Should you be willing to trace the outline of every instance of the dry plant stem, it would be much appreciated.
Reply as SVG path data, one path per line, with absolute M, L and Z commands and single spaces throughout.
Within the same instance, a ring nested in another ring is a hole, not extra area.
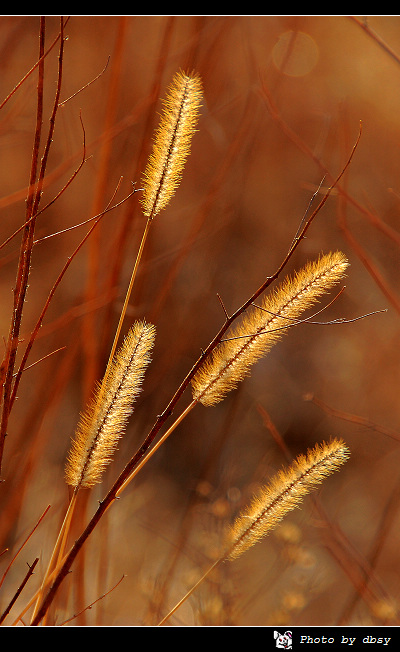
M 0 471 L 1 469 L 4 446 L 10 410 L 10 400 L 14 368 L 18 345 L 18 341 L 22 317 L 22 310 L 26 294 L 35 225 L 35 221 L 31 220 L 33 212 L 34 192 L 38 162 L 40 141 L 42 125 L 43 103 L 44 63 L 43 59 L 45 32 L 45 21 L 41 17 L 39 41 L 39 58 L 40 62 L 38 74 L 37 103 L 36 124 L 32 157 L 29 188 L 26 207 L 26 220 L 28 224 L 24 227 L 20 251 L 20 257 L 14 294 L 14 303 L 11 327 L 6 352 L 4 385 L 2 382 L 3 399 L 3 409 L 0 429 Z
M 86 161 L 85 155 L 78 167 L 72 174 L 70 178 L 56 195 L 42 208 L 33 216 L 29 219 L 21 226 L 12 233 L 0 246 L 0 250 L 3 248 L 15 237 L 28 225 L 30 221 L 36 220 L 38 216 L 39 216 L 53 204 L 67 189 L 71 184 L 83 166 Z M 34 241 L 34 245 L 40 242 L 53 236 L 54 235 L 49 235 Z M 84 132 L 83 124 L 80 116 L 83 132 Z M 50 175 L 48 175 L 45 181 L 48 181 Z M 85 141 L 85 134 L 84 139 Z
M 29 569 L 24 579 L 16 592 L 4 611 L 0 616 L 0 624 L 2 624 L 8 614 L 11 610 L 14 604 L 24 588 L 29 579 L 33 574 L 36 566 L 39 560 L 38 556 L 34 561 L 31 566 L 28 565 Z
M 43 53 L 32 67 L 24 76 L 13 89 L 0 104 L 0 111 L 5 104 L 9 101 L 14 94 L 26 80 L 35 70 L 38 66 L 42 64 L 43 60 L 48 56 L 59 40 L 61 36 L 61 32 L 59 32 L 57 36 L 47 50 Z M 68 17 L 63 24 L 64 29 L 69 20 Z
M 0 428 L 0 472 L 3 459 L 4 445 L 12 403 L 11 398 L 14 369 L 19 341 L 23 308 L 27 291 L 34 238 L 35 225 L 36 221 L 34 218 L 37 213 L 40 201 L 49 152 L 52 143 L 56 116 L 61 89 L 64 47 L 64 21 L 61 16 L 60 39 L 60 47 L 58 59 L 58 74 L 55 98 L 49 124 L 49 130 L 43 154 L 39 168 L 39 150 L 42 130 L 43 110 L 44 64 L 45 18 L 41 16 L 40 23 L 39 48 L 40 58 L 38 81 L 36 122 L 30 177 L 29 190 L 26 205 L 26 223 L 23 233 L 20 254 L 20 258 L 14 294 L 14 304 L 13 313 L 5 360 L 5 375 L 3 389 L 3 409 Z
M 152 220 L 152 218 L 148 218 L 145 227 L 144 231 L 136 258 L 123 306 L 119 319 L 108 361 L 107 367 L 104 376 L 103 387 L 106 387 L 108 377 L 118 342 L 122 328 L 127 309 L 140 262 Z
M 49 505 L 38 520 L 35 526 L 29 534 L 11 560 L 8 566 L 4 572 L 2 577 L 0 581 L 0 589 L 11 567 L 15 560 L 27 543 L 42 521 L 46 515 L 50 508 L 50 505 Z
M 308 394 L 303 399 L 307 401 L 310 401 L 330 416 L 358 425 L 373 431 L 378 432 L 397 441 L 400 441 L 400 432 L 380 425 L 365 417 L 347 412 L 341 411 L 329 406 L 317 397 L 312 394 Z
M 42 208 L 31 218 L 20 227 L 4 241 L 0 246 L 0 250 L 3 248 L 26 227 L 29 221 L 35 220 L 39 216 L 53 204 L 66 190 L 76 177 L 86 161 L 86 155 L 85 157 L 86 147 L 84 143 L 84 152 L 83 157 L 79 165 L 75 171 L 74 171 L 69 179 L 57 194 Z M 54 236 L 48 235 L 40 239 L 36 239 L 33 244 L 35 245 L 39 242 Z M 82 119 L 81 118 L 81 122 L 84 135 L 83 138 L 85 144 L 85 134 L 83 126 Z
M 95 604 L 102 600 L 118 587 L 120 583 L 124 580 L 125 576 L 124 574 L 114 586 L 80 611 L 58 625 L 60 626 L 64 626 L 73 620 L 77 618 L 82 615 L 86 611 L 92 609 Z
M 41 586 L 31 597 L 27 603 L 24 608 L 14 620 L 12 623 L 12 626 L 16 626 L 20 622 L 21 622 L 23 617 L 29 609 L 35 602 L 40 591 L 48 587 L 50 583 L 54 578 L 58 569 L 57 566 L 49 575 L 47 578 L 46 584 Z M 66 557 L 64 557 L 60 562 L 59 566 L 65 561 Z
M 195 591 L 211 573 L 215 569 L 225 561 L 225 557 L 221 557 L 214 562 L 191 588 L 183 597 L 158 624 L 158 626 L 163 626 L 166 622 Z
M 78 491 L 74 491 L 70 501 L 61 527 L 45 574 L 40 588 L 37 597 L 36 605 L 32 616 L 32 620 L 35 616 L 41 600 L 44 589 L 48 581 L 48 577 L 52 571 L 57 569 L 57 561 L 59 564 L 62 557 L 66 542 L 66 537 L 68 532 L 76 502 Z
M 347 16 L 364 30 L 369 37 L 370 37 L 385 51 L 399 64 L 400 62 L 400 58 L 398 54 L 393 50 L 388 45 L 372 28 L 367 25 L 366 19 L 361 20 L 355 16 Z
M 347 162 L 316 208 L 307 219 L 282 262 L 273 275 L 268 277 L 253 295 L 225 321 L 220 330 L 204 351 L 186 376 L 163 412 L 159 416 L 141 446 L 125 467 L 105 497 L 100 503 L 95 513 L 80 536 L 76 539 L 42 603 L 31 625 L 38 625 L 46 613 L 52 602 L 59 587 L 68 573 L 79 551 L 111 504 L 115 501 L 122 486 L 150 447 L 162 426 L 172 413 L 174 408 L 205 359 L 218 344 L 230 326 L 272 283 L 280 274 L 286 266 L 317 215 L 325 204 L 331 193 L 342 177 L 349 166 L 359 143 L 361 136 L 361 122 L 358 135 Z
M 68 258 L 56 280 L 50 292 L 28 342 L 17 373 L 15 377 L 14 385 L 11 400 L 11 406 L 15 400 L 22 372 L 25 367 L 26 363 L 34 342 L 42 324 L 46 313 L 56 291 L 73 260 L 104 216 L 104 215 L 118 207 L 132 196 L 136 191 L 134 190 L 127 196 L 119 202 L 113 205 L 111 203 L 117 193 L 120 183 L 119 183 L 108 205 L 99 215 L 94 218 L 94 223 L 75 249 L 73 253 Z

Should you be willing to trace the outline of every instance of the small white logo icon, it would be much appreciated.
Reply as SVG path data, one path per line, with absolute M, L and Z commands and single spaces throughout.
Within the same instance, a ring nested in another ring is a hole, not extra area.
M 278 631 L 274 631 L 274 636 L 276 644 L 276 647 L 279 648 L 287 650 L 292 650 L 292 633 L 291 631 L 287 631 L 282 634 L 281 635 Z

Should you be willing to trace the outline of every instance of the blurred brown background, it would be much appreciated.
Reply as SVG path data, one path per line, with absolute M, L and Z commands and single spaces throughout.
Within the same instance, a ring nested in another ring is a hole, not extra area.
M 284 446 L 291 457 L 332 436 L 342 436 L 352 451 L 351 460 L 266 539 L 204 584 L 170 621 L 175 625 L 279 625 L 398 624 L 399 576 L 399 463 L 400 185 L 400 16 L 373 16 L 364 30 L 361 18 L 335 16 L 72 16 L 68 22 L 61 97 L 63 101 L 101 75 L 58 110 L 42 207 L 58 193 L 81 162 L 84 124 L 88 159 L 68 189 L 37 219 L 37 239 L 82 223 L 105 208 L 122 178 L 114 203 L 129 195 L 132 181 L 139 187 L 165 90 L 177 70 L 197 71 L 203 80 L 204 98 L 198 129 L 181 184 L 169 207 L 153 223 L 125 325 L 143 317 L 157 326 L 156 346 L 140 399 L 123 441 L 102 485 L 89 496 L 84 524 L 122 467 L 133 454 L 199 355 L 224 322 L 218 292 L 229 313 L 238 308 L 280 263 L 320 182 L 323 191 L 343 168 L 362 126 L 361 139 L 351 165 L 313 224 L 287 269 L 288 274 L 323 252 L 341 249 L 351 261 L 344 294 L 319 317 L 323 321 L 388 310 L 351 323 L 331 326 L 303 325 L 291 330 L 239 388 L 213 409 L 197 406 L 143 470 L 94 533 L 59 596 L 53 616 L 60 623 L 109 590 L 125 575 L 123 581 L 92 610 L 70 624 L 154 625 L 219 554 L 222 531 L 258 487 L 286 462 Z M 49 503 L 51 509 L 12 567 L 3 586 L 2 611 L 36 555 L 41 560 L 31 586 L 40 579 L 69 496 L 63 478 L 65 457 L 79 414 L 104 368 L 144 224 L 138 193 L 105 216 L 95 234 L 76 257 L 55 294 L 29 362 L 58 351 L 24 373 L 7 440 L 2 487 L 1 546 L 5 567 Z M 1 243 L 23 223 L 35 120 L 37 76 L 33 73 L 3 108 L 0 115 Z M 88 229 L 87 224 L 36 244 L 23 322 L 23 335 L 28 336 L 63 265 Z M 36 15 L 0 17 L 0 84 L 2 100 L 37 60 L 39 19 Z M 0 322 L 3 339 L 7 339 L 20 240 L 18 235 L 1 249 Z M 44 134 L 54 98 L 58 47 L 46 59 Z M 47 45 L 58 35 L 59 18 L 46 19 Z M 13 613 L 26 602 L 21 596 Z M 178 409 L 190 401 L 186 393 Z

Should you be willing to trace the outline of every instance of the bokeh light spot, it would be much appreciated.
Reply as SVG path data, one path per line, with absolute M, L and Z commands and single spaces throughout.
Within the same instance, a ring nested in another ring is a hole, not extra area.
M 311 72 L 317 63 L 319 55 L 319 50 L 315 41 L 309 34 L 299 31 L 287 31 L 280 36 L 272 51 L 272 55 L 274 63 L 280 72 L 287 75 L 297 77 L 305 76 Z

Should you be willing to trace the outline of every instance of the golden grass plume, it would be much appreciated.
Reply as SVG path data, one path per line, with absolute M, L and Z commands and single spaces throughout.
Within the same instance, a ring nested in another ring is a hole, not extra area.
M 154 138 L 153 147 L 144 173 L 142 203 L 144 215 L 150 218 L 154 217 L 168 204 L 181 180 L 181 175 L 187 158 L 190 152 L 191 140 L 197 124 L 202 94 L 202 84 L 200 78 L 197 74 L 187 74 L 179 72 L 174 77 L 164 101 L 164 106 L 159 125 Z
M 249 508 L 240 515 L 229 529 L 227 558 L 231 560 L 235 559 L 275 528 L 285 515 L 299 505 L 303 498 L 329 475 L 335 471 L 346 462 L 350 454 L 348 447 L 339 439 L 335 439 L 328 443 L 317 444 L 313 449 L 308 450 L 306 455 L 301 455 L 287 468 L 281 470 L 269 483 L 266 487 L 261 488 L 259 492 L 254 498 Z
M 347 461 L 350 455 L 349 449 L 341 439 L 334 439 L 328 443 L 317 444 L 313 449 L 309 449 L 306 455 L 299 455 L 289 467 L 283 469 L 264 487 L 255 495 L 249 507 L 241 513 L 227 531 L 224 554 L 215 561 L 200 578 L 158 624 L 163 625 L 194 592 L 210 573 L 223 562 L 235 560 L 277 526 L 287 513 L 298 507 L 304 497 L 325 479 Z
M 114 358 L 105 385 L 99 384 L 89 405 L 81 417 L 68 455 L 65 472 L 67 483 L 75 489 L 79 487 L 91 487 L 100 481 L 102 473 L 109 463 L 126 426 L 127 421 L 133 410 L 133 404 L 140 392 L 145 371 L 150 361 L 150 353 L 154 344 L 155 326 L 137 321 L 129 331 L 121 347 Z
M 287 329 L 291 327 L 303 312 L 314 304 L 320 296 L 329 290 L 343 278 L 348 262 L 345 256 L 340 252 L 326 254 L 313 262 L 309 263 L 292 278 L 288 276 L 275 291 L 267 295 L 260 306 L 247 311 L 238 327 L 232 331 L 231 335 L 217 346 L 192 379 L 193 398 L 207 406 L 216 404 L 223 399 L 228 392 L 236 387 L 250 371 L 251 365 L 266 354 Z

